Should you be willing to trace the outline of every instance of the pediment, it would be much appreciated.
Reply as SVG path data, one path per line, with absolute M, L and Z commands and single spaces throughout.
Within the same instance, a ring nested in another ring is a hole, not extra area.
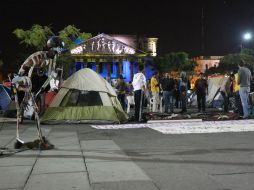
M 75 48 L 71 50 L 71 54 L 108 54 L 113 55 L 111 54 L 119 55 L 124 54 L 122 55 L 130 54 L 128 55 L 141 54 L 145 54 L 145 52 L 143 52 L 132 47 L 131 47 L 124 43 L 119 41 L 108 35 L 104 34 L 100 34 L 100 35 L 94 37 L 80 44 Z

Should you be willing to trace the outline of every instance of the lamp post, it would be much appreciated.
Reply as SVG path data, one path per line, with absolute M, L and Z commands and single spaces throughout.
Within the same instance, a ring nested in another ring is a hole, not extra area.
M 247 32 L 243 34 L 243 38 L 244 42 L 248 42 L 249 41 L 252 39 L 252 34 L 249 32 Z M 243 46 L 243 41 L 241 44 L 241 52 L 242 54 Z

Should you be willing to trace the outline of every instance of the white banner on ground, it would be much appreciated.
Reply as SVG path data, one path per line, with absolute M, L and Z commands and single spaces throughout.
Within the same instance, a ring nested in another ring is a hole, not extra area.
M 237 120 L 234 120 L 230 121 L 213 121 L 197 122 L 193 122 L 163 123 L 155 125 L 151 125 L 150 128 L 160 132 L 164 134 L 180 134 L 201 133 L 212 133 L 233 132 L 239 132 L 254 131 L 254 120 L 241 120 L 235 121 Z
M 98 129 L 124 129 L 139 128 L 148 128 L 149 126 L 150 125 L 145 123 L 143 124 L 124 124 L 108 125 L 91 125 L 91 127 Z
M 254 131 L 254 120 L 241 120 L 219 121 L 203 121 L 205 122 L 198 121 L 194 121 L 190 122 L 187 120 L 180 120 L 182 121 L 175 122 L 171 122 L 167 123 L 163 122 L 159 123 L 153 123 L 147 124 L 149 123 L 137 124 L 131 124 L 109 125 L 91 125 L 91 127 L 98 129 L 124 129 L 145 128 L 149 128 L 155 130 L 164 134 L 181 134 L 202 133 L 212 133 L 233 132 L 241 132 Z

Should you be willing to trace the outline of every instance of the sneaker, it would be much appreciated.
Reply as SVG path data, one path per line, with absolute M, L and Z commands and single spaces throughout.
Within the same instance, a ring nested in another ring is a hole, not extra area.
M 244 116 L 238 116 L 237 120 L 238 118 L 239 120 L 244 118 L 242 117 Z

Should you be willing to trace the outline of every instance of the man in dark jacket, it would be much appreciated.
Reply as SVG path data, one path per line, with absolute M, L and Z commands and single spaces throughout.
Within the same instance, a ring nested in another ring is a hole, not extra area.
M 168 113 L 168 109 L 170 108 L 170 112 L 173 113 L 173 92 L 175 85 L 174 79 L 170 78 L 169 74 L 167 73 L 165 73 L 164 77 L 161 82 L 161 87 L 163 91 L 163 97 L 165 108 L 165 113 Z
M 124 80 L 122 75 L 120 75 L 118 79 L 118 81 L 116 85 L 117 92 L 118 96 L 117 96 L 119 100 L 124 111 L 126 110 L 125 98 L 126 90 L 127 86 Z
M 206 106 L 206 95 L 208 90 L 208 86 L 207 81 L 203 73 L 200 73 L 200 78 L 196 80 L 194 89 L 195 89 L 197 95 L 198 111 L 199 112 L 201 112 L 201 108 L 203 112 L 205 112 Z
M 187 93 L 189 85 L 187 84 L 189 83 L 186 72 L 184 71 L 182 71 L 180 75 L 179 90 L 180 92 L 181 106 L 182 109 L 180 113 L 183 113 L 187 112 Z

